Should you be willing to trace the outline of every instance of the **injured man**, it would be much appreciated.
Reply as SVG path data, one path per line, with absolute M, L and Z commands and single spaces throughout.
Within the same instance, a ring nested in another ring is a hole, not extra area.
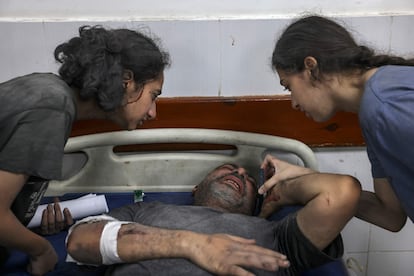
M 67 240 L 68 261 L 91 265 L 108 265 L 107 275 L 294 275 L 342 257 L 343 245 L 340 232 L 355 213 L 360 193 L 360 184 L 355 178 L 345 175 L 311 172 L 282 182 L 275 186 L 267 193 L 272 202 L 265 199 L 263 206 L 275 210 L 284 205 L 304 205 L 300 209 L 278 221 L 272 221 L 252 215 L 255 208 L 257 197 L 257 188 L 255 180 L 243 168 L 233 164 L 224 164 L 211 171 L 200 184 L 193 189 L 194 205 L 170 205 L 157 202 L 141 202 L 121 207 L 101 216 L 89 217 L 78 222 L 70 229 Z

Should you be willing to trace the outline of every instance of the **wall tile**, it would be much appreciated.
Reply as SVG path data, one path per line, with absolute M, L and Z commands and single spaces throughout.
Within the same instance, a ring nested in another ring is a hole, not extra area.
M 413 265 L 414 256 L 414 252 L 413 251 L 409 252 L 375 252 L 369 253 L 368 259 L 368 263 L 367 276 L 406 276 L 413 275 L 414 263 Z
M 385 251 L 414 250 L 414 241 L 413 237 L 414 229 L 414 224 L 408 219 L 406 224 L 402 230 L 396 233 L 391 232 L 378 227 L 372 225 L 370 246 L 369 251 Z
M 253 94 L 257 95 L 272 94 L 279 94 L 283 93 L 283 89 L 280 85 L 278 76 L 272 71 L 271 64 L 271 58 L 277 35 L 288 22 L 288 20 L 231 20 L 221 22 L 222 74 L 222 96 L 229 96 L 246 95 Z
M 47 70 L 48 58 L 48 54 L 45 50 L 44 24 L 40 23 L 26 23 L 22 22 L 18 23 L 2 22 L 0 25 L 0 31 L 2 38 L 2 43 L 0 43 L 0 58 L 1 62 L 0 71 L 0 82 L 7 80 L 11 78 L 34 72 L 41 72 Z

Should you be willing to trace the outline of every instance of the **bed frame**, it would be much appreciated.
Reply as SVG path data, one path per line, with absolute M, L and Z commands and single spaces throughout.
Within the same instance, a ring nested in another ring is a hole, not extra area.
M 204 178 L 207 172 L 224 163 L 232 163 L 239 164 L 245 167 L 258 179 L 260 165 L 266 153 L 273 153 L 290 162 L 317 169 L 317 161 L 311 149 L 306 145 L 296 140 L 275 136 L 237 131 L 185 128 L 166 128 L 162 129 L 149 129 L 129 131 L 119 131 L 74 137 L 70 138 L 65 149 L 68 157 L 76 158 L 74 164 L 80 168 L 74 172 L 71 167 L 70 177 L 62 181 L 51 181 L 47 192 L 47 196 L 89 192 L 99 193 L 106 192 L 126 192 L 136 190 L 142 190 L 146 192 L 178 192 L 189 191 Z M 171 148 L 160 151 L 135 150 L 128 153 L 126 146 L 130 146 L 162 144 L 170 144 Z M 192 150 L 177 150 L 174 145 L 194 145 Z M 210 149 L 195 150 L 195 145 L 210 145 Z

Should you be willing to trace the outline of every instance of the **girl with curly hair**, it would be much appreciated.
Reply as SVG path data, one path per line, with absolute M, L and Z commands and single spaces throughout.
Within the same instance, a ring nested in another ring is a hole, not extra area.
M 125 129 L 131 130 L 156 116 L 156 100 L 162 90 L 164 69 L 170 65 L 169 54 L 162 50 L 155 40 L 142 33 L 127 29 L 106 29 L 101 26 L 81 26 L 79 30 L 79 35 L 56 47 L 54 54 L 56 60 L 61 63 L 58 75 L 50 73 L 35 73 L 15 78 L 0 84 L 0 216 L 2 220 L 0 227 L 0 247 L 20 250 L 28 254 L 30 258 L 28 270 L 31 274 L 40 275 L 52 270 L 58 259 L 55 251 L 48 241 L 25 227 L 30 220 L 47 187 L 48 180 L 61 179 L 62 162 L 65 145 L 70 134 L 74 121 L 85 119 L 109 119 Z M 50 234 L 61 230 L 72 221 L 69 210 L 65 210 L 63 219 L 60 211 L 49 208 L 44 212 L 41 233 Z M 57 203 L 54 208 L 60 208 Z

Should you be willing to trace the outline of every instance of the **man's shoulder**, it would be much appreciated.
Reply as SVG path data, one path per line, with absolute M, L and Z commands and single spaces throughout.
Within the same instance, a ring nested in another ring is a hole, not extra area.
M 139 202 L 132 204 L 129 205 L 128 208 L 136 210 L 147 211 L 154 211 L 156 210 L 160 212 L 160 211 L 164 210 L 170 212 L 172 211 L 177 212 L 197 212 L 195 213 L 203 212 L 201 213 L 211 212 L 219 214 L 220 212 L 211 208 L 203 206 L 199 206 L 183 204 L 176 204 L 166 203 L 159 201 L 151 201 L 147 202 L 143 201 L 145 202 Z

